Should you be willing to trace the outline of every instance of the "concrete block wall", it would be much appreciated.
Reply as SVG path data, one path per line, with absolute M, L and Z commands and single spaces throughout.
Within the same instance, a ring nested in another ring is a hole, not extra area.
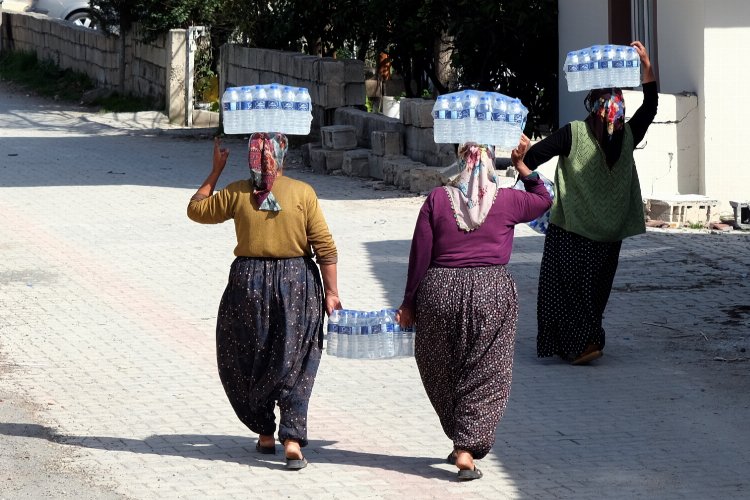
M 115 87 L 119 81 L 118 60 L 118 39 L 97 31 L 88 29 L 38 14 L 29 14 L 3 13 L 0 47 L 4 50 L 11 50 L 35 53 L 40 61 L 49 60 L 60 67 L 85 74 L 102 87 Z
M 0 47 L 3 51 L 10 50 L 34 52 L 40 60 L 49 60 L 62 68 L 85 74 L 100 87 L 118 89 L 120 81 L 120 37 L 89 29 L 63 21 L 32 13 L 7 13 L 3 12 Z M 166 102 L 172 61 L 168 48 L 168 37 L 162 36 L 152 43 L 145 43 L 137 28 L 124 41 L 124 92 L 138 96 L 151 98 L 161 106 Z M 175 55 L 176 62 L 184 66 L 186 58 L 184 51 Z
M 258 48 L 249 48 L 226 43 L 220 50 L 219 76 L 221 92 L 227 87 L 256 84 L 281 83 L 279 84 L 309 88 L 313 106 L 313 117 L 312 130 L 314 135 L 322 126 L 333 125 L 327 122 L 327 111 L 346 106 L 365 106 L 366 93 L 364 79 L 364 62 L 356 60 L 342 60 L 312 56 L 300 53 Z

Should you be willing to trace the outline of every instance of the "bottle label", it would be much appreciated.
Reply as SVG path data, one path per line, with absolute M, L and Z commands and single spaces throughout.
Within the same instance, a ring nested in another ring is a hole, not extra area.
M 385 332 L 389 333 L 393 333 L 394 331 L 394 324 L 392 323 L 387 323 L 385 326 Z
M 582 63 L 578 65 L 578 71 L 585 71 L 589 70 L 589 65 L 594 63 Z
M 306 112 L 310 110 L 310 104 L 306 102 L 299 102 L 294 104 L 294 108 L 297 112 L 298 111 Z
M 578 65 L 574 64 L 571 64 L 567 65 L 567 71 L 568 73 L 577 72 L 579 69 Z
M 504 121 L 503 113 L 499 112 L 493 112 L 491 116 L 493 122 L 494 121 Z
M 602 61 L 598 62 L 598 69 L 608 69 L 609 67 L 609 61 Z
M 350 326 L 340 326 L 339 329 L 339 333 L 346 335 L 351 335 L 352 333 L 352 327 Z
M 381 325 L 382 324 L 378 323 L 371 326 L 371 333 L 373 334 L 377 334 L 381 333 Z
M 339 325 L 334 323 L 328 323 L 328 327 L 327 329 L 328 333 L 338 333 L 339 331 Z
M 254 100 L 252 103 L 252 109 L 255 110 L 261 110 L 265 109 L 266 102 L 263 100 Z
M 617 69 L 624 68 L 625 66 L 625 61 L 621 60 L 614 60 L 612 63 L 612 67 Z
M 279 109 L 279 101 L 273 100 L 267 100 L 265 105 L 266 109 Z
M 224 102 L 223 105 L 223 110 L 225 111 L 229 111 L 230 109 L 230 102 Z
M 294 108 L 294 103 L 290 101 L 282 101 L 281 104 L 281 109 L 285 111 L 292 111 Z
M 243 110 L 251 110 L 252 108 L 252 103 L 249 101 L 242 101 L 240 104 L 240 109 Z
M 477 120 L 484 121 L 488 120 L 489 113 L 481 111 L 477 111 L 476 116 Z

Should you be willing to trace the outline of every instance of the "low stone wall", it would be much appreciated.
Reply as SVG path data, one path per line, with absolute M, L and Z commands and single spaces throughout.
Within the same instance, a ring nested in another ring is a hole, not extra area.
M 2 15 L 2 28 L 0 32 L 0 51 L 10 50 L 32 52 L 41 60 L 49 60 L 62 68 L 85 74 L 95 81 L 98 87 L 120 90 L 124 93 L 153 99 L 160 107 L 164 107 L 171 121 L 184 121 L 185 108 L 186 40 L 185 30 L 172 30 L 168 35 L 158 37 L 155 41 L 146 43 L 136 28 L 122 43 L 119 36 L 109 35 L 103 32 L 82 27 L 64 21 L 30 13 L 4 13 Z M 122 73 L 124 88 L 119 89 Z

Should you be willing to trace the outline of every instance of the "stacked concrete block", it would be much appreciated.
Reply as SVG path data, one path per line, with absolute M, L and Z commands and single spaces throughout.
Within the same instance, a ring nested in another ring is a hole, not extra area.
M 372 147 L 371 140 L 372 133 L 376 131 L 392 131 L 403 133 L 404 127 L 398 119 L 387 117 L 381 114 L 373 113 L 369 113 L 361 109 L 350 107 L 343 107 L 335 110 L 334 115 L 334 123 L 338 125 L 349 125 L 355 128 L 358 144 L 361 147 L 368 148 Z
M 410 191 L 417 193 L 429 192 L 434 188 L 448 183 L 450 179 L 449 171 L 449 167 L 436 167 L 422 166 L 414 168 L 409 172 L 410 180 L 409 187 Z
M 406 157 L 397 157 L 383 158 L 383 179 L 385 183 L 393 185 L 403 189 L 410 190 L 411 184 L 411 170 L 425 167 L 423 163 L 416 162 Z
M 371 142 L 372 147 L 369 157 L 369 162 L 370 176 L 379 179 L 384 180 L 385 176 L 384 171 L 384 161 L 387 159 L 407 159 L 407 157 L 402 155 L 403 151 L 403 145 L 402 134 L 396 131 L 380 130 L 376 130 L 371 133 Z
M 344 151 L 342 170 L 346 175 L 360 177 L 370 177 L 370 168 L 369 164 L 370 150 L 366 149 L 356 149 L 352 150 Z
M 405 154 L 416 161 L 419 161 L 431 166 L 447 166 L 454 162 L 456 157 L 455 146 L 451 144 L 438 144 L 434 143 L 433 119 L 431 114 L 434 101 L 422 99 L 402 99 L 400 106 L 400 118 L 405 128 Z
M 322 145 L 324 149 L 344 150 L 355 149 L 357 146 L 357 140 L 354 127 L 346 125 L 333 125 L 320 128 Z

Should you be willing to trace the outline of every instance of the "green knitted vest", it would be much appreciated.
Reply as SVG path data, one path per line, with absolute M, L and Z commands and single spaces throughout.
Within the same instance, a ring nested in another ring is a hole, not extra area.
M 584 121 L 573 121 L 571 125 L 572 139 L 570 156 L 560 156 L 555 176 L 555 198 L 551 213 L 550 222 L 566 230 L 596 241 L 613 242 L 645 232 L 643 205 L 639 182 L 633 156 L 633 137 L 629 125 L 625 123 L 622 149 L 619 159 L 611 169 L 607 166 L 604 153 Z

